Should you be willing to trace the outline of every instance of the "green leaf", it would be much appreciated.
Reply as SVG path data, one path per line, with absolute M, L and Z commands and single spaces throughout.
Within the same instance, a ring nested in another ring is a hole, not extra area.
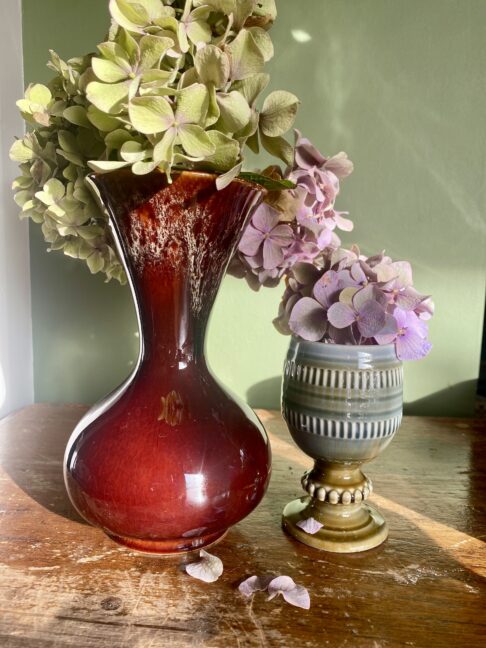
M 127 102 L 130 82 L 126 81 L 114 84 L 106 84 L 98 82 L 92 82 L 87 85 L 87 99 L 102 112 L 114 115 L 118 114 L 122 111 L 124 102 Z
M 146 134 L 156 134 L 165 131 L 174 124 L 174 115 L 171 107 L 168 101 L 163 97 L 147 97 L 136 97 L 129 103 L 129 114 L 133 127 L 141 133 Z
M 285 91 L 273 91 L 265 100 L 261 114 L 260 121 L 260 127 L 263 134 L 272 137 L 277 137 L 287 132 L 294 123 L 299 104 L 298 98 L 292 93 Z
M 23 163 L 28 162 L 34 159 L 35 155 L 32 149 L 25 145 L 24 140 L 19 139 L 14 142 L 10 149 L 9 156 L 10 154 L 10 159 L 19 163 Z
M 270 154 L 279 158 L 289 166 L 292 165 L 294 158 L 294 147 L 282 137 L 269 137 L 261 133 L 261 141 L 263 146 Z
M 176 121 L 184 124 L 191 123 L 198 124 L 203 122 L 206 116 L 208 107 L 209 99 L 208 91 L 205 85 L 197 83 L 181 90 L 177 100 L 176 117 Z
M 220 111 L 220 121 L 227 132 L 234 133 L 242 129 L 247 125 L 251 118 L 251 110 L 246 100 L 241 93 L 237 91 L 233 91 L 227 94 L 225 93 L 219 93 L 216 98 Z
M 207 85 L 212 84 L 217 88 L 224 86 L 229 79 L 230 71 L 230 62 L 228 57 L 220 48 L 213 45 L 208 45 L 198 50 L 195 55 L 194 62 L 200 80 Z
M 254 74 L 260 73 L 264 66 L 264 58 L 251 33 L 244 28 L 227 48 L 231 61 L 231 78 L 234 80 L 242 80 Z
M 104 59 L 94 57 L 92 60 L 92 68 L 97 78 L 101 81 L 108 83 L 115 83 L 126 79 L 131 71 L 129 64 L 121 65 L 116 62 Z
M 178 134 L 182 147 L 189 156 L 196 158 L 203 158 L 212 155 L 215 151 L 215 147 L 209 138 L 208 134 L 199 126 L 192 124 L 188 124 L 181 126 L 178 130 Z
M 242 172 L 239 177 L 250 182 L 253 182 L 262 186 L 270 191 L 276 191 L 288 189 L 293 189 L 297 186 L 289 180 L 277 180 L 257 173 L 249 172 Z
M 87 111 L 85 107 L 79 106 L 70 106 L 64 110 L 63 115 L 64 118 L 71 123 L 84 128 L 90 128 L 90 123 L 87 117 Z

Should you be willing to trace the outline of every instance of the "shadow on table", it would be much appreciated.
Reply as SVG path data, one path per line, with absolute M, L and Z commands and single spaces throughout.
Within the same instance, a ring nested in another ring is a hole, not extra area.
M 39 405 L 27 408 L 13 416 L 15 423 L 6 426 L 6 433 L 0 436 L 0 465 L 15 483 L 20 488 L 30 497 L 49 511 L 71 520 L 86 524 L 72 506 L 65 488 L 63 474 L 63 458 L 65 448 L 72 431 L 86 409 L 82 406 L 71 406 L 67 412 L 61 407 L 53 409 L 52 405 Z

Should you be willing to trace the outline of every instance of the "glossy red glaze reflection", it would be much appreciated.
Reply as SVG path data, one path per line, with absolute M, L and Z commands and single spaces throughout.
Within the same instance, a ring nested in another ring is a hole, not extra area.
M 74 505 L 90 523 L 100 527 L 117 541 L 140 550 L 158 553 L 185 551 L 207 545 L 222 536 L 228 528 L 249 514 L 258 505 L 267 487 L 270 469 L 270 449 L 263 427 L 249 407 L 237 401 L 217 381 L 206 364 L 203 348 L 208 318 L 228 262 L 248 217 L 260 202 L 263 192 L 255 185 L 238 180 L 217 192 L 214 175 L 185 172 L 177 175 L 170 186 L 160 172 L 138 177 L 125 170 L 91 177 L 110 215 L 128 270 L 141 324 L 141 355 L 136 369 L 128 381 L 85 416 L 74 432 L 66 452 L 65 472 L 67 488 Z

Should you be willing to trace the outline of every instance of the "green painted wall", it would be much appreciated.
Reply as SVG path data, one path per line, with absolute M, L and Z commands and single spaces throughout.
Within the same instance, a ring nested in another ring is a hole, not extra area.
M 273 31 L 277 55 L 271 65 L 274 86 L 292 90 L 304 100 L 297 124 L 328 154 L 344 148 L 357 165 L 354 175 L 345 182 L 339 208 L 349 209 L 357 227 L 344 241 L 356 241 L 369 253 L 384 249 L 394 257 L 412 260 L 419 289 L 434 295 L 438 312 L 430 330 L 434 348 L 429 359 L 406 365 L 406 397 L 409 412 L 428 414 L 471 414 L 478 368 L 485 293 L 486 251 L 485 184 L 486 172 L 486 94 L 484 90 L 486 63 L 486 2 L 479 0 L 279 0 L 279 19 Z M 45 251 L 38 228 L 31 227 L 31 252 L 36 400 L 92 402 L 119 383 L 128 372 L 136 355 L 137 343 L 134 313 L 127 290 L 93 276 L 78 262 Z M 270 325 L 280 297 L 277 289 L 253 293 L 242 283 L 227 277 L 218 298 L 210 327 L 209 356 L 214 370 L 233 389 L 256 406 L 277 406 L 281 366 L 287 343 Z M 106 30 L 107 1 L 97 0 L 24 0 L 25 82 L 49 78 L 44 65 L 49 47 L 68 57 L 93 49 Z M 306 43 L 296 41 L 291 30 L 301 30 L 311 37 Z

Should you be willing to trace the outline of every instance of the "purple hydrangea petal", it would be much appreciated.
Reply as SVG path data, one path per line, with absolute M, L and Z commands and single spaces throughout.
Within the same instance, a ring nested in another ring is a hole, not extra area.
M 291 244 L 294 238 L 292 228 L 288 225 L 281 224 L 273 228 L 270 234 L 271 239 L 277 243 L 282 246 L 287 246 Z
M 398 331 L 397 321 L 393 315 L 386 313 L 386 318 L 384 327 L 380 330 L 378 334 L 374 336 L 377 343 L 381 345 L 385 344 L 389 344 L 395 341 Z
M 396 349 L 398 358 L 402 360 L 416 360 L 426 356 L 429 352 L 432 346 L 429 342 L 414 331 L 409 329 L 403 335 L 399 335 L 396 341 Z
M 250 224 L 246 228 L 241 239 L 238 247 L 239 251 L 243 253 L 246 256 L 252 257 L 252 256 L 256 255 L 264 239 L 264 235 Z
M 266 238 L 263 244 L 263 266 L 264 270 L 272 270 L 278 267 L 282 262 L 284 257 L 282 247 L 271 238 Z
M 426 296 L 420 295 L 413 287 L 408 287 L 399 292 L 396 297 L 395 301 L 397 305 L 402 309 L 406 311 L 410 311 L 414 310 L 418 307 L 420 303 L 426 299 Z
M 251 222 L 254 227 L 264 233 L 269 233 L 278 224 L 280 215 L 278 211 L 264 202 L 257 210 L 254 215 Z
M 309 139 L 303 137 L 299 130 L 295 129 L 296 140 L 295 147 L 295 165 L 304 169 L 309 169 L 315 166 L 320 167 L 326 163 L 326 159 L 310 141 Z
M 306 609 L 310 609 L 310 599 L 308 591 L 303 587 L 296 584 L 293 579 L 287 576 L 278 576 L 270 582 L 267 589 L 269 594 L 268 600 L 272 599 L 279 594 L 281 594 L 286 602 L 292 605 Z
M 341 179 L 347 177 L 353 172 L 354 166 L 351 160 L 349 160 L 346 153 L 340 152 L 327 160 L 324 165 L 324 168 L 333 172 L 337 177 Z
M 296 335 L 309 341 L 320 341 L 324 336 L 326 332 L 327 324 L 325 312 L 321 305 L 315 300 L 309 297 L 304 297 L 297 302 L 292 310 L 289 322 L 289 329 Z
M 357 324 L 359 331 L 364 338 L 371 338 L 378 334 L 384 326 L 386 321 L 386 316 L 385 311 L 381 305 L 376 301 L 368 301 L 360 307 L 357 320 Z M 356 303 L 356 295 L 353 302 Z
M 335 327 L 339 329 L 346 328 L 356 321 L 356 315 L 355 311 L 343 303 L 337 302 L 330 307 L 327 313 L 328 321 Z

